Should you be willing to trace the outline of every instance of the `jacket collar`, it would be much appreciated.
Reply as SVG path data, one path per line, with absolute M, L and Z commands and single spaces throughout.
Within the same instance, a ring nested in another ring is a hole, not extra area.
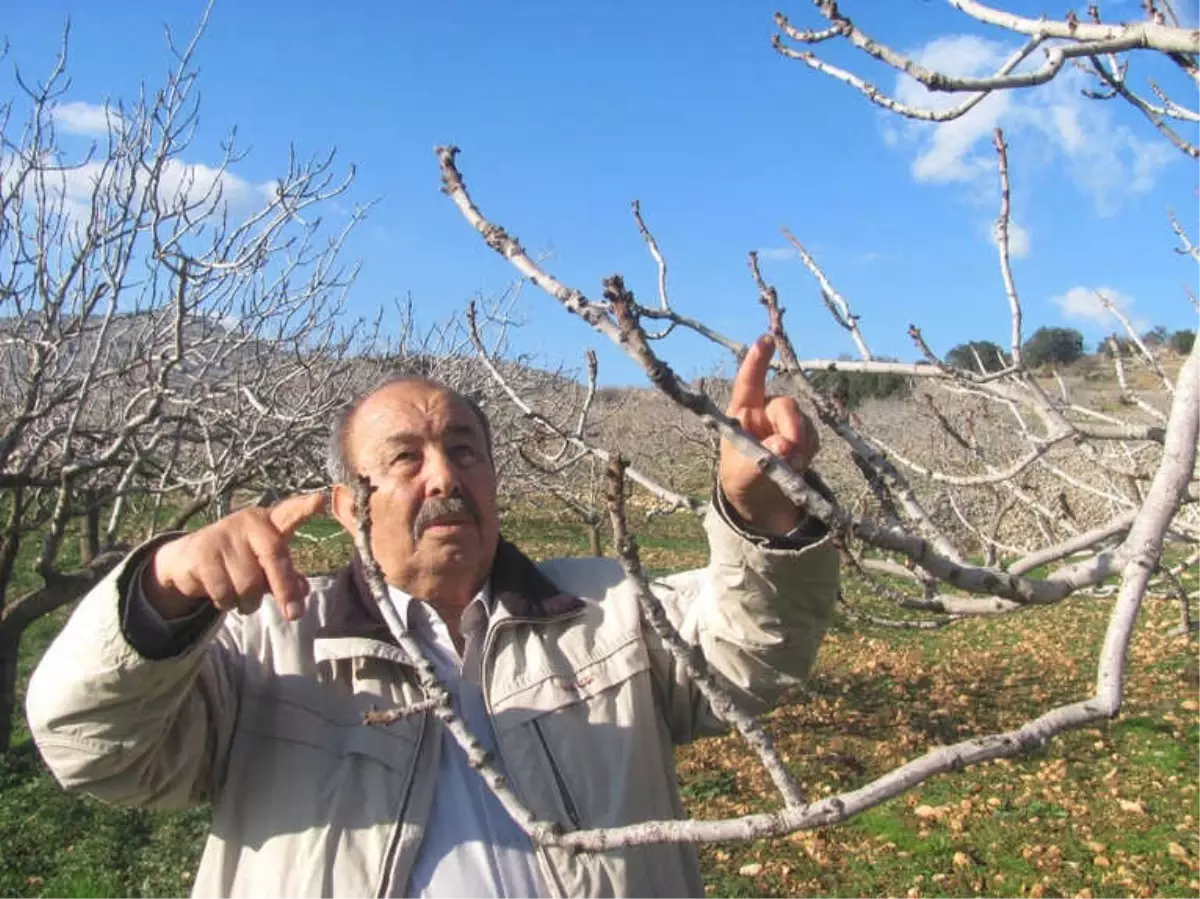
M 495 613 L 502 611 L 506 617 L 538 620 L 559 616 L 583 607 L 583 600 L 564 592 L 539 570 L 535 563 L 509 542 L 500 539 L 491 569 L 491 589 Z M 361 558 L 356 553 L 350 564 L 337 573 L 331 593 L 333 598 L 324 623 L 314 636 L 318 639 L 352 637 L 374 639 L 394 646 L 396 642 L 366 584 Z

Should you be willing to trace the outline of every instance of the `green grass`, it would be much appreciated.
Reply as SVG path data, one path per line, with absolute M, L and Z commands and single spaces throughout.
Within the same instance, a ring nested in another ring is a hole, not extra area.
M 1197 895 L 1197 808 L 1200 676 L 1194 642 L 1169 634 L 1176 621 L 1175 603 L 1151 599 L 1145 603 L 1131 655 L 1125 707 L 1115 720 L 1061 735 L 1033 754 L 940 776 L 841 825 L 776 840 L 702 847 L 701 856 L 708 893 L 728 896 Z M 891 631 L 836 621 L 809 684 L 764 721 L 810 798 L 855 788 L 940 744 L 1016 726 L 1050 707 L 1088 695 L 1112 600 L 1081 597 L 1050 607 L 997 619 L 964 621 L 940 631 Z M 206 809 L 172 814 L 117 809 L 64 794 L 45 771 L 22 723 L 13 749 L 0 764 L 0 896 L 176 895 L 189 892 L 207 825 Z M 765 775 L 737 737 L 700 741 L 678 751 L 681 793 L 690 814 L 708 819 L 778 808 Z M 646 566 L 657 574 L 703 563 L 705 544 L 698 519 L 680 515 L 634 523 Z M 521 509 L 506 520 L 505 535 L 536 557 L 587 552 L 587 535 L 569 516 Z M 66 617 L 66 609 L 33 625 L 22 644 L 21 684 Z M 325 571 L 347 556 L 346 541 L 297 542 L 305 567 Z M 844 587 L 861 609 L 894 618 L 912 615 L 877 599 L 870 587 L 848 578 Z M 305 526 L 312 537 L 327 537 L 337 529 L 325 521 Z

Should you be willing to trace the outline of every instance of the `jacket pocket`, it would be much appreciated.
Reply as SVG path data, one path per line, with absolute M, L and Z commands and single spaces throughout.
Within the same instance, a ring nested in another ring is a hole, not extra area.
M 271 694 L 248 693 L 244 696 L 242 713 L 239 717 L 238 730 L 257 737 L 310 746 L 334 756 L 352 755 L 365 757 L 394 770 L 402 770 L 409 766 L 420 737 L 421 716 L 404 717 L 385 727 L 365 725 L 357 708 L 347 711 L 325 708 L 323 703 L 298 701 L 294 698 Z
M 414 727 L 375 727 L 355 721 L 352 711 L 332 715 L 320 696 L 309 702 L 294 702 L 269 694 L 247 695 L 234 741 L 225 789 L 214 809 L 212 835 L 239 855 L 236 884 L 223 890 L 227 895 L 372 895 L 388 870 L 389 851 L 412 802 L 420 753 L 420 716 L 414 716 Z
M 653 799 L 670 753 L 669 743 L 660 737 L 647 649 L 637 633 L 606 651 L 593 654 L 587 662 L 574 668 L 565 654 L 555 655 L 553 645 L 546 647 L 550 672 L 518 691 L 514 691 L 495 713 L 494 726 L 503 761 L 516 788 L 539 817 L 578 829 L 635 822 L 641 796 Z M 656 801 L 651 807 L 671 809 Z
M 635 630 L 621 635 L 607 644 L 593 646 L 586 651 L 547 639 L 544 644 L 544 658 L 533 674 L 507 684 L 493 683 L 491 702 L 495 725 L 498 734 L 542 716 L 579 703 L 603 703 L 602 696 L 650 668 L 649 656 L 640 632 Z
M 581 817 L 568 785 L 549 745 L 542 729 L 537 720 L 533 718 L 531 725 L 536 735 L 544 753 L 562 800 L 566 814 L 572 826 L 577 829 L 581 826 Z

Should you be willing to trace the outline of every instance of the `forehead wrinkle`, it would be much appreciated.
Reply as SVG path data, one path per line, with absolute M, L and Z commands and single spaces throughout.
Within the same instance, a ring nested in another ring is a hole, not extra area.
M 476 414 L 462 398 L 451 390 L 418 382 L 402 382 L 385 387 L 365 398 L 352 416 L 347 431 L 352 452 L 363 460 L 372 457 L 376 460 L 402 440 L 424 440 L 434 433 L 470 435 L 473 439 L 486 442 L 485 434 Z
M 370 423 L 378 427 L 392 427 L 391 420 L 398 417 L 419 420 L 414 423 L 421 427 L 425 426 L 433 419 L 445 414 L 444 409 L 450 396 L 443 391 L 415 388 L 408 384 L 401 384 L 378 392 L 364 400 L 354 418 L 354 426 Z M 408 426 L 406 421 L 401 427 Z

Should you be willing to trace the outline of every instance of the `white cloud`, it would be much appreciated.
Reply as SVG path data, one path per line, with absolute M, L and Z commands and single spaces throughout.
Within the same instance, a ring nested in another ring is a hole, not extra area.
M 269 198 L 275 189 L 274 182 L 256 185 L 228 171 L 222 171 L 200 163 L 186 163 L 173 158 L 166 164 L 160 177 L 159 196 L 176 200 L 184 197 L 199 200 L 204 197 L 216 197 L 219 190 L 221 202 L 232 207 L 242 208 Z
M 1085 320 L 1109 328 L 1116 324 L 1116 320 L 1100 301 L 1098 294 L 1102 294 L 1127 316 L 1133 304 L 1133 298 L 1110 287 L 1101 286 L 1097 287 L 1077 286 L 1071 288 L 1064 294 L 1053 297 L 1052 301 L 1061 308 L 1064 318 Z
M 1014 221 L 1010 220 L 1008 226 L 1009 259 L 1019 259 L 1028 256 L 1031 249 L 1031 236 L 1029 230 Z M 995 222 L 986 223 L 991 242 L 998 247 L 998 237 Z
M 1011 108 L 1013 95 L 1000 91 L 987 98 L 968 114 L 957 119 L 934 126 L 913 122 L 908 127 L 919 148 L 912 167 L 913 176 L 919 181 L 936 183 L 957 182 L 973 182 L 994 168 L 994 158 L 985 142 L 1001 119 Z M 996 70 L 1006 58 L 1005 48 L 999 43 L 968 35 L 936 38 L 914 55 L 924 67 L 962 76 L 980 76 Z M 944 110 L 961 102 L 963 97 L 944 92 L 931 92 L 907 75 L 900 75 L 896 87 L 896 98 L 908 105 Z
M 178 209 L 186 205 L 198 206 L 191 215 L 219 214 L 224 211 L 244 213 L 274 198 L 275 182 L 253 183 L 235 174 L 198 163 L 188 163 L 176 158 L 168 160 L 161 168 L 156 187 L 160 207 L 169 210 Z M 123 197 L 128 177 L 127 168 L 108 166 L 97 159 L 73 166 L 57 156 L 49 156 L 45 161 L 44 186 L 50 203 L 61 203 L 62 212 L 70 222 L 82 227 L 90 220 L 93 196 Z M 7 188 L 13 184 L 15 156 L 0 156 L 0 188 Z M 140 202 L 141 193 L 150 187 L 145 171 L 139 168 L 134 180 L 135 206 Z M 23 198 L 32 204 L 37 202 L 32 192 L 33 182 L 27 181 Z
M 118 127 L 120 118 L 116 110 L 106 105 L 99 105 L 78 101 L 57 104 L 54 108 L 52 114 L 55 126 L 64 133 L 80 136 L 93 137 L 105 137 L 110 133 L 110 129 Z
M 1091 199 L 1099 215 L 1114 215 L 1126 201 L 1153 188 L 1161 168 L 1178 155 L 1155 135 L 1145 140 L 1115 120 L 1112 109 L 1106 104 L 1088 100 L 1080 91 L 1089 84 L 1087 74 L 1067 67 L 1054 80 L 1034 90 L 995 92 L 960 119 L 938 124 L 905 121 L 905 139 L 899 141 L 892 130 L 883 131 L 886 146 L 908 145 L 916 150 L 911 170 L 915 180 L 933 183 L 960 183 L 981 191 L 994 185 L 996 161 L 991 139 L 994 128 L 1003 127 L 1010 146 L 1018 142 L 1024 151 L 1039 151 L 1060 161 L 1077 187 Z M 1014 49 L 1000 43 L 968 35 L 939 37 L 911 54 L 922 66 L 949 74 L 974 77 L 994 73 Z M 895 92 L 898 100 L 910 105 L 941 109 L 961 103 L 965 95 L 929 91 L 907 75 L 898 76 Z M 1018 71 L 1041 65 L 1041 56 L 1036 54 L 1020 66 Z
M 216 213 L 225 210 L 243 212 L 274 199 L 277 188 L 277 181 L 253 183 L 235 174 L 197 162 L 187 162 L 177 157 L 168 160 L 158 171 L 157 194 L 160 204 L 168 208 L 197 204 Z M 84 223 L 89 217 L 92 198 L 97 190 L 122 190 L 130 175 L 123 163 L 115 167 L 98 159 L 75 165 L 57 154 L 45 159 L 47 169 L 58 168 L 62 170 L 47 173 L 45 179 L 47 189 L 60 195 L 66 216 L 75 222 Z M 54 125 L 61 133 L 85 137 L 105 137 L 123 125 L 117 109 L 104 104 L 73 101 L 57 104 L 52 111 Z M 11 182 L 13 157 L 0 157 L 0 184 Z M 140 167 L 133 177 L 137 193 L 147 189 L 149 182 L 145 169 Z

